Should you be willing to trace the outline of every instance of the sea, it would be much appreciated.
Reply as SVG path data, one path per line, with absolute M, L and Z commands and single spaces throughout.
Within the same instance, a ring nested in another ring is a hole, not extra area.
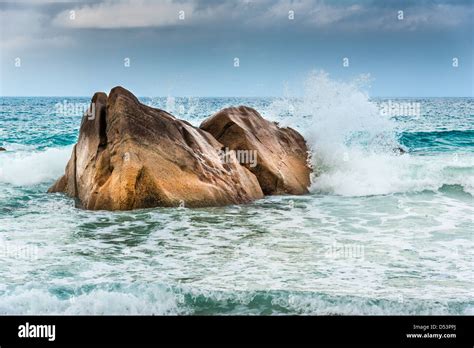
M 83 106 L 88 106 L 91 97 L 0 97 L 0 145 L 8 151 L 0 152 L 0 314 L 253 315 L 352 315 L 474 314 L 474 98 L 372 98 L 368 88 L 357 79 L 353 81 L 335 81 L 322 72 L 309 75 L 301 95 L 263 98 L 140 97 L 143 103 L 165 110 L 198 126 L 205 118 L 227 106 L 247 105 L 255 108 L 266 118 L 298 130 L 307 140 L 310 149 L 309 162 L 313 169 L 310 193 L 302 196 L 269 196 L 250 204 L 211 208 L 158 208 L 118 212 L 84 210 L 76 207 L 73 199 L 61 194 L 47 194 L 47 189 L 63 173 L 73 145 L 77 141 Z

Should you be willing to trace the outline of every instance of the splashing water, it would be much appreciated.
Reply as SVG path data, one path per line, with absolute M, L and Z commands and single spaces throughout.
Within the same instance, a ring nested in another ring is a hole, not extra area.
M 55 114 L 54 105 L 65 98 L 3 98 L 0 113 L 0 145 L 8 149 L 0 154 L 0 314 L 386 314 L 474 314 L 472 278 L 474 166 L 474 100 L 470 98 L 439 98 L 417 99 L 421 106 L 421 117 L 389 117 L 378 111 L 383 99 L 370 99 L 367 92 L 369 80 L 366 75 L 349 82 L 334 81 L 325 72 L 313 72 L 306 78 L 303 98 L 174 98 L 142 98 L 143 102 L 165 109 L 173 107 L 181 117 L 196 125 L 215 112 L 230 105 L 249 105 L 282 125 L 296 128 L 305 136 L 312 150 L 311 159 L 315 171 L 310 195 L 267 197 L 248 205 L 200 209 L 172 209 L 160 208 L 126 212 L 92 212 L 74 208 L 74 200 L 59 194 L 46 194 L 47 189 L 63 172 L 73 144 L 77 139 L 80 117 L 63 117 Z M 408 154 L 395 155 L 393 147 L 406 147 Z M 75 98 L 76 102 L 87 103 L 90 98 Z
M 273 102 L 266 111 L 268 116 L 282 125 L 296 128 L 304 135 L 311 149 L 311 162 L 313 166 L 312 191 L 316 192 L 352 196 L 361 196 L 413 191 L 436 190 L 446 184 L 461 185 L 471 193 L 473 181 L 464 175 L 451 176 L 456 168 L 470 168 L 473 164 L 473 157 L 468 155 L 463 156 L 464 162 L 460 163 L 458 158 L 447 154 L 444 161 L 433 164 L 429 158 L 414 157 L 407 154 L 401 156 L 398 150 L 403 147 L 398 142 L 400 135 L 395 120 L 387 113 L 382 113 L 379 104 L 370 100 L 366 90 L 369 86 L 370 76 L 362 75 L 352 81 L 346 82 L 332 80 L 325 71 L 312 71 L 304 83 L 305 88 L 303 99 L 285 98 Z

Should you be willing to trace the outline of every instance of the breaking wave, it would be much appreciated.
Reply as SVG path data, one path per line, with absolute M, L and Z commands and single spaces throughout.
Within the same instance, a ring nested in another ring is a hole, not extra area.
M 426 190 L 437 190 L 446 185 L 461 185 L 466 193 L 473 194 L 474 156 L 472 152 L 456 153 L 435 153 L 425 157 L 411 152 L 416 149 L 409 147 L 417 144 L 413 137 L 399 131 L 394 120 L 380 111 L 379 105 L 370 100 L 366 90 L 370 81 L 370 76 L 362 76 L 352 81 L 344 82 L 333 80 L 324 71 L 315 71 L 310 74 L 305 83 L 305 90 L 303 98 L 283 98 L 272 103 L 266 111 L 267 116 L 277 121 L 282 125 L 294 127 L 303 133 L 309 144 L 312 152 L 311 161 L 314 170 L 311 192 L 349 196 L 364 196 L 397 193 L 418 192 Z M 401 155 L 399 149 L 403 149 L 409 152 Z M 454 136 L 459 137 L 458 132 L 451 132 Z M 423 143 L 422 139 L 417 143 Z

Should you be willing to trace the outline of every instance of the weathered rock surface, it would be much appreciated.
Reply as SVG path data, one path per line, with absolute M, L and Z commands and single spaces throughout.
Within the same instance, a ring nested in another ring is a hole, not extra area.
M 87 115 L 83 117 L 78 141 L 73 150 L 64 175 L 50 188 L 48 192 L 64 192 L 77 199 L 85 209 L 125 210 L 161 206 L 176 206 L 183 205 L 189 207 L 217 206 L 244 203 L 264 197 L 262 191 L 255 175 L 237 162 L 234 156 L 227 163 L 222 162 L 218 154 L 223 145 L 208 133 L 172 116 L 167 112 L 141 104 L 133 94 L 121 87 L 114 87 L 108 96 L 104 93 L 96 93 L 91 100 L 95 108 L 94 117 Z
M 203 122 L 200 127 L 214 136 L 218 141 L 231 150 L 238 151 L 256 150 L 258 158 L 255 166 L 243 163 L 247 168 L 255 174 L 265 195 L 292 194 L 307 194 L 310 183 L 310 175 L 311 169 L 308 165 L 308 149 L 304 138 L 296 131 L 290 128 L 280 128 L 276 123 L 266 120 L 255 110 L 249 107 L 241 106 L 223 109 Z

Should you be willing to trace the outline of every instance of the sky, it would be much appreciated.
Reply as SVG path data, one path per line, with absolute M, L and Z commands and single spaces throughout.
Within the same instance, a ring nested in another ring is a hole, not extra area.
M 0 2 L 0 96 L 90 96 L 97 91 L 107 91 L 119 84 L 140 96 L 234 96 L 238 97 L 281 96 L 289 91 L 296 96 L 303 92 L 303 80 L 311 70 L 324 70 L 333 79 L 345 81 L 369 74 L 371 83 L 368 94 L 375 97 L 474 97 L 474 0 L 406 1 L 237 0 L 197 0 L 49 1 L 32 0 L 23 2 Z

